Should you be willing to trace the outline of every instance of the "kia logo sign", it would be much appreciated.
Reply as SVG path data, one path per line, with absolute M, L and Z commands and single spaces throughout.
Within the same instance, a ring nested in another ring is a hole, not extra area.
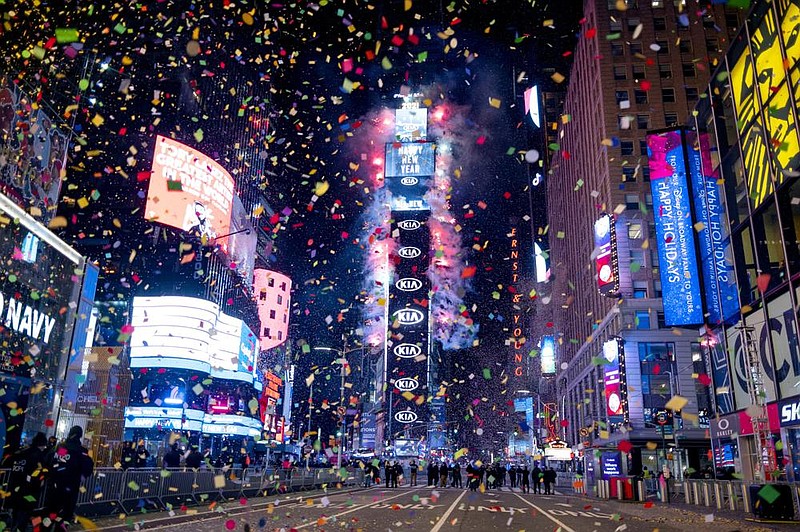
M 398 254 L 401 258 L 405 258 L 409 259 L 419 257 L 421 254 L 421 250 L 416 247 L 402 247 L 398 250 Z
M 424 320 L 424 315 L 421 310 L 415 309 L 402 309 L 397 311 L 393 313 L 394 318 L 402 325 L 412 325 L 420 323 Z
M 411 219 L 402 220 L 397 222 L 398 228 L 405 230 L 415 230 L 420 228 L 422 224 L 417 220 Z
M 412 391 L 416 389 L 419 385 L 418 381 L 413 378 L 406 377 L 399 379 L 394 382 L 394 387 L 403 392 L 408 391 Z
M 410 292 L 418 290 L 422 287 L 422 281 L 418 279 L 414 278 L 403 278 L 396 281 L 395 285 L 399 290 L 403 291 Z
M 393 354 L 398 357 L 407 359 L 411 358 L 415 358 L 422 354 L 422 349 L 419 345 L 407 343 L 403 343 L 397 345 L 393 347 Z
M 396 421 L 406 424 L 415 422 L 418 418 L 417 414 L 412 411 L 402 411 L 395 413 L 394 417 Z
M 419 182 L 418 178 L 410 176 L 406 176 L 408 177 L 403 177 L 400 181 L 402 185 L 411 186 L 417 185 Z

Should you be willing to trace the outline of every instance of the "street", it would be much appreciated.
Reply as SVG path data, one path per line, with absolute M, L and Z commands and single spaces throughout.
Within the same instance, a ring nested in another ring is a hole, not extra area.
M 451 530 L 463 531 L 520 530 L 560 530 L 566 532 L 597 531 L 683 531 L 701 529 L 728 530 L 758 530 L 741 522 L 715 519 L 711 525 L 706 516 L 664 507 L 601 501 L 559 493 L 551 496 L 521 493 L 515 489 L 488 490 L 483 493 L 451 488 L 410 487 L 406 486 L 393 489 L 379 487 L 344 491 L 333 493 L 315 492 L 237 501 L 214 505 L 212 509 L 180 511 L 148 514 L 140 517 L 129 516 L 121 520 L 103 519 L 92 523 L 99 530 L 175 530 L 189 526 L 193 532 L 234 530 L 243 531 L 266 530 L 393 530 L 398 529 L 435 532 Z

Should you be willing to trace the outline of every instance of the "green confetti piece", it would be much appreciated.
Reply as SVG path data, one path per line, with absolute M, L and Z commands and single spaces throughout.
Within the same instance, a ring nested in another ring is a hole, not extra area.
M 182 185 L 180 181 L 171 180 L 167 180 L 167 189 L 170 191 L 181 191 L 182 189 Z
M 548 149 L 549 149 L 552 151 L 557 151 L 560 147 L 558 143 L 551 143 L 548 145 Z
M 311 349 L 309 344 L 303 344 L 301 349 L 304 354 L 306 354 L 310 353 Z
M 56 28 L 55 32 L 56 42 L 59 44 L 67 44 L 78 41 L 79 37 L 78 30 L 73 28 Z
M 486 380 L 490 380 L 491 378 L 491 370 L 488 368 L 484 368 L 482 372 L 483 376 Z
M 202 142 L 204 137 L 204 133 L 201 127 L 195 131 L 193 135 L 194 137 L 197 142 Z
M 637 262 L 632 262 L 630 266 L 630 270 L 633 274 L 634 273 L 638 272 L 641 268 L 641 264 Z
M 769 504 L 773 504 L 778 497 L 780 497 L 780 492 L 771 485 L 766 483 L 758 492 L 758 496 Z
M 80 90 L 83 91 L 87 90 L 89 86 L 89 80 L 87 79 L 81 79 L 78 85 Z
M 426 51 L 418 54 L 417 59 L 418 62 L 424 62 L 426 61 L 428 56 L 428 52 Z
M 127 29 L 122 23 L 118 23 L 114 28 L 114 31 L 118 33 L 119 34 L 124 34 Z
M 514 147 L 509 147 L 506 153 L 506 155 L 511 156 L 509 155 L 514 155 L 515 152 L 516 154 L 516 148 Z
M 7 277 L 8 281 L 12 283 L 16 282 L 17 280 L 17 276 L 14 274 L 9 274 Z
M 606 35 L 606 39 L 607 41 L 616 40 L 621 38 L 621 33 L 617 32 L 613 33 L 610 33 Z
M 127 485 L 130 489 L 134 491 L 138 491 L 140 488 L 140 486 L 134 481 L 130 481 Z
M 731 7 L 738 8 L 745 10 L 749 10 L 751 4 L 751 0 L 728 0 L 727 4 Z

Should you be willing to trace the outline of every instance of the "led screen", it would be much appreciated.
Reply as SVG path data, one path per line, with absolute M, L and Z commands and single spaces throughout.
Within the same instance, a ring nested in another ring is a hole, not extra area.
M 595 260 L 598 289 L 602 295 L 613 297 L 619 292 L 619 272 L 614 218 L 608 214 L 604 214 L 594 223 L 594 239 L 597 254 Z
M 544 336 L 541 341 L 541 349 L 540 353 L 541 363 L 541 373 L 544 375 L 551 375 L 556 373 L 555 346 L 554 336 Z
M 603 371 L 604 391 L 606 406 L 606 414 L 611 421 L 622 421 L 625 416 L 625 404 L 626 394 L 624 378 L 624 353 L 622 344 L 620 339 L 613 338 L 603 343 L 603 349 L 604 367 Z
M 682 130 L 673 130 L 647 136 L 653 205 L 665 321 L 667 326 L 680 326 L 703 324 L 703 309 L 695 244 L 695 232 L 692 219 L 690 194 L 687 179 L 687 169 Z
M 386 143 L 385 164 L 385 170 L 384 174 L 386 178 L 421 176 L 429 176 L 434 174 L 435 164 L 435 145 L 429 142 L 412 142 L 408 143 Z
M 395 110 L 395 135 L 397 140 L 401 142 L 411 142 L 427 139 L 427 108 L 403 108 Z
M 227 251 L 227 236 L 230 232 L 231 214 L 234 192 L 234 180 L 224 168 L 210 157 L 190 147 L 165 137 L 157 136 L 145 211 L 147 219 L 179 229 L 205 240 L 214 240 Z

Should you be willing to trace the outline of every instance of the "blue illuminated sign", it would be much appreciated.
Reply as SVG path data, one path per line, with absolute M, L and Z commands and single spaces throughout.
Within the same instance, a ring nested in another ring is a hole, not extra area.
M 691 146 L 689 153 L 691 182 L 695 212 L 695 221 L 703 225 L 696 228 L 702 268 L 707 318 L 709 324 L 719 324 L 737 314 L 739 310 L 738 294 L 735 279 L 729 234 L 725 218 L 723 199 L 723 187 L 711 161 L 708 133 L 701 133 L 698 138 L 697 132 L 686 132 L 687 144 Z
M 603 452 L 601 456 L 601 470 L 603 479 L 608 480 L 613 477 L 617 477 L 622 476 L 621 460 L 619 452 Z
M 647 135 L 653 206 L 665 321 L 667 326 L 681 326 L 703 324 L 703 308 L 700 288 L 694 231 L 691 209 L 691 199 L 688 186 L 683 134 L 679 130 Z
M 555 345 L 554 337 L 550 335 L 543 337 L 541 341 L 540 353 L 541 363 L 541 372 L 543 375 L 556 374 Z

